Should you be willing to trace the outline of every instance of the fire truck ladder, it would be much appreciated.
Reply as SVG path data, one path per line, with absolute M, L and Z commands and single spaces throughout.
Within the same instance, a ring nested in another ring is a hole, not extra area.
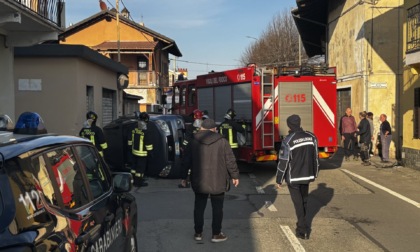
M 263 69 L 262 72 L 261 91 L 262 113 L 263 113 L 262 118 L 262 148 L 274 148 L 274 88 L 274 71 L 271 69 Z

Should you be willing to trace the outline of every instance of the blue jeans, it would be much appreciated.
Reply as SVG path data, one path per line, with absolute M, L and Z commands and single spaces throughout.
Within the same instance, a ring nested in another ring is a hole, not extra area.
M 222 226 L 223 214 L 223 206 L 225 193 L 215 194 L 217 195 L 210 194 L 210 196 L 212 207 L 212 235 L 216 235 L 220 234 Z M 202 233 L 204 224 L 204 214 L 209 194 L 195 193 L 194 217 L 194 225 L 195 233 Z

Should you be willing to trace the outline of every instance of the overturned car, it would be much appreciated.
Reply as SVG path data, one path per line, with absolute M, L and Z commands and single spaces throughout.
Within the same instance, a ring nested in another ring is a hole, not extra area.
M 180 178 L 182 173 L 180 144 L 183 140 L 185 131 L 185 126 L 183 118 L 177 115 L 170 115 L 150 114 L 150 122 L 147 129 L 152 139 L 154 156 L 148 158 L 148 167 L 145 174 L 146 176 L 168 178 Z M 122 169 L 119 167 L 123 167 L 124 171 L 129 171 L 132 165 L 132 157 L 131 150 L 127 143 L 133 129 L 137 127 L 139 120 L 134 116 L 125 116 L 113 121 L 107 125 L 103 127 L 103 131 L 108 143 L 108 149 L 106 149 L 104 158 L 112 169 Z

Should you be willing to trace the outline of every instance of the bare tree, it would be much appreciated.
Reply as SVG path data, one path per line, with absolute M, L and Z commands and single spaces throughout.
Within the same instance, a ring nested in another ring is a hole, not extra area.
M 299 35 L 291 13 L 286 10 L 273 17 L 272 21 L 268 24 L 266 28 L 262 33 L 259 39 L 248 46 L 243 53 L 240 60 L 243 65 L 250 63 L 255 63 L 258 65 L 276 66 L 285 65 L 298 65 L 299 61 Z M 302 51 L 302 61 L 306 61 L 307 57 Z M 300 48 L 303 52 L 303 47 Z

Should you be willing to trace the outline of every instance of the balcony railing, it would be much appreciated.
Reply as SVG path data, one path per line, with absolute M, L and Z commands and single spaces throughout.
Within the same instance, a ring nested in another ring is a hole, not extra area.
M 61 20 L 61 16 L 63 9 L 64 4 L 64 0 L 13 0 L 16 2 L 20 4 L 24 7 L 38 15 L 43 18 L 52 22 L 58 26 L 61 26 L 63 20 Z
M 412 7 L 407 10 L 407 52 L 414 51 L 416 51 L 420 49 L 420 4 L 419 4 Z
M 131 70 L 133 71 L 129 71 L 129 85 L 138 86 L 155 86 L 158 84 L 157 79 L 157 73 L 154 71 L 143 71 Z

